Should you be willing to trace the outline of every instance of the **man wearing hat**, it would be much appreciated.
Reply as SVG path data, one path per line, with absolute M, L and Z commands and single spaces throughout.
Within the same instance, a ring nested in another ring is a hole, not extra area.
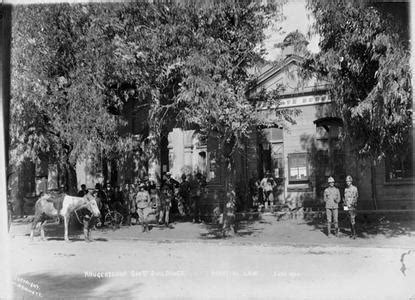
M 145 188 L 146 187 L 145 183 L 140 183 L 138 192 L 136 195 L 135 200 L 135 204 L 137 212 L 137 213 L 142 224 L 143 232 L 148 231 L 148 225 L 147 214 L 148 216 L 147 208 L 149 207 L 150 203 L 150 196 L 148 192 Z
M 261 180 L 260 185 L 263 191 L 265 208 L 266 209 L 270 206 L 274 204 L 273 189 L 274 189 L 276 185 L 270 171 L 267 171 L 264 178 Z
M 344 199 L 345 209 L 347 209 L 350 218 L 351 228 L 351 238 L 355 239 L 356 237 L 355 222 L 356 213 L 356 209 L 358 196 L 358 191 L 357 187 L 352 184 L 353 179 L 349 174 L 346 178 L 346 182 L 347 186 L 345 189 L 344 194 Z
M 333 177 L 329 177 L 328 180 L 329 185 L 324 191 L 324 200 L 326 209 L 327 221 L 327 234 L 329 238 L 331 235 L 331 223 L 333 219 L 333 221 L 335 229 L 335 235 L 338 236 L 338 206 L 341 199 L 339 189 L 334 186 L 335 181 Z

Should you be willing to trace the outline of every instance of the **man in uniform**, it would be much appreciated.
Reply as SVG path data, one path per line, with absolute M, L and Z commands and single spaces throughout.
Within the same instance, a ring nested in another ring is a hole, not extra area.
M 92 240 L 90 234 L 91 228 L 95 225 L 95 221 L 96 221 L 93 217 L 90 211 L 86 208 L 81 208 L 81 209 L 77 211 L 78 216 L 82 216 L 81 217 L 83 224 L 83 229 L 84 237 L 85 241 L 89 242 Z M 78 193 L 77 195 L 78 197 L 82 197 L 89 193 L 88 192 L 88 191 L 85 184 L 81 184 L 81 189 Z
M 149 207 L 150 203 L 150 196 L 148 192 L 145 188 L 146 187 L 145 183 L 140 183 L 138 193 L 136 194 L 135 201 L 137 212 L 140 220 L 142 224 L 143 232 L 148 231 L 148 226 L 147 213 L 148 215 L 147 208 Z
M 172 202 L 173 194 L 171 190 L 166 184 L 161 187 L 160 200 L 159 223 L 159 224 L 163 224 L 164 221 L 164 223 L 168 228 L 169 226 L 170 218 L 170 211 L 172 204 Z
M 204 194 L 205 184 L 206 186 L 205 181 L 201 173 L 196 173 L 190 182 L 190 193 L 191 207 L 193 221 L 192 219 L 192 223 L 201 222 L 200 215 L 200 202 Z
M 178 181 L 171 177 L 172 174 L 169 172 L 168 171 L 165 175 L 165 179 L 163 183 L 162 182 L 162 187 L 167 187 L 171 192 L 171 212 L 173 215 L 177 213 L 178 213 L 178 209 L 177 200 L 175 197 L 175 192 L 179 187 L 180 185 Z
M 344 194 L 344 199 L 345 209 L 347 209 L 350 218 L 351 228 L 351 238 L 355 239 L 356 237 L 355 222 L 356 213 L 356 209 L 358 196 L 358 191 L 357 187 L 352 184 L 353 179 L 349 174 L 346 178 L 346 182 L 347 186 L 345 189 Z
M 179 194 L 180 198 L 178 202 L 179 207 L 179 211 L 182 216 L 186 215 L 184 214 L 189 214 L 189 208 L 188 210 L 190 199 L 189 201 L 190 195 L 190 184 L 185 174 L 182 174 L 181 179 L 182 177 L 182 181 L 180 184 L 179 190 Z
M 333 221 L 335 229 L 335 235 L 338 236 L 338 206 L 341 199 L 339 190 L 334 185 L 335 181 L 333 177 L 329 177 L 328 179 L 329 187 L 327 187 L 324 191 L 324 200 L 326 209 L 327 221 L 327 233 L 328 237 L 331 237 L 331 223 L 333 219 Z
M 265 177 L 261 180 L 260 185 L 263 191 L 264 195 L 264 199 L 265 209 L 274 204 L 273 189 L 274 189 L 276 185 L 274 180 L 271 175 L 271 171 L 267 171 Z

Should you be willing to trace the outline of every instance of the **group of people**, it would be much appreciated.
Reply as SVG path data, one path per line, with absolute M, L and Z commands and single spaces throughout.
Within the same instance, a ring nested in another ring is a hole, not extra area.
M 274 190 L 277 184 L 268 170 L 262 180 L 251 180 L 250 185 L 250 190 L 253 201 L 253 206 L 259 209 L 266 208 L 274 203 Z M 338 213 L 339 205 L 342 199 L 339 189 L 335 185 L 335 181 L 333 177 L 329 177 L 328 182 L 329 186 L 324 190 L 324 198 L 327 220 L 327 234 L 330 238 L 332 233 L 331 228 L 334 224 L 335 235 L 338 236 Z M 346 187 L 344 191 L 343 204 L 344 202 L 344 209 L 347 213 L 350 222 L 351 232 L 351 236 L 354 240 L 356 237 L 356 230 L 355 226 L 356 211 L 358 196 L 358 191 L 357 187 L 353 185 L 353 179 L 349 174 L 346 178 Z
M 250 182 L 250 192 L 252 199 L 253 207 L 259 209 L 257 210 L 262 210 L 263 208 L 267 209 L 276 203 L 274 203 L 275 198 L 274 195 L 274 190 L 277 184 L 270 171 L 267 171 L 262 179 L 256 179 L 253 176 Z
M 98 205 L 101 211 L 101 218 L 100 223 L 104 224 L 106 214 L 110 211 L 117 211 L 124 217 L 125 225 L 132 225 L 131 219 L 135 218 L 142 224 L 143 232 L 150 230 L 148 224 L 153 219 L 160 224 L 170 225 L 171 219 L 171 211 L 183 217 L 188 216 L 192 217 L 193 222 L 200 222 L 200 201 L 203 197 L 206 184 L 204 176 L 200 173 L 196 173 L 193 175 L 187 175 L 183 174 L 180 182 L 171 177 L 171 172 L 166 172 L 160 186 L 146 176 L 144 177 L 135 184 L 126 184 L 121 188 L 117 185 L 114 189 L 109 182 L 103 187 L 97 182 L 94 192 L 97 198 Z M 86 214 L 83 216 L 84 228 L 90 228 L 90 215 Z M 88 192 L 85 184 L 81 184 L 81 189 L 78 193 L 79 198 L 83 196 Z
M 101 224 L 104 224 L 105 214 L 110 210 L 116 210 L 124 216 L 126 225 L 131 225 L 131 217 L 136 217 L 142 225 L 143 232 L 148 231 L 149 216 L 153 215 L 156 222 L 169 226 L 171 219 L 171 213 L 172 208 L 180 216 L 191 216 L 193 222 L 200 222 L 200 202 L 205 193 L 206 181 L 202 174 L 198 173 L 193 176 L 183 174 L 180 182 L 171 177 L 171 173 L 167 172 L 160 186 L 146 177 L 136 184 L 125 184 L 123 189 L 117 186 L 113 189 L 108 182 L 103 189 L 100 184 L 96 184 L 94 193 L 96 194 L 101 212 Z M 327 234 L 330 238 L 332 231 L 332 223 L 334 226 L 334 234 L 338 236 L 338 211 L 342 198 L 339 190 L 335 185 L 334 177 L 328 177 L 328 186 L 324 191 L 324 198 L 327 220 Z M 267 206 L 273 204 L 273 191 L 276 184 L 269 171 L 262 180 L 254 182 L 251 192 L 254 196 L 254 204 Z M 358 193 L 357 187 L 353 185 L 353 178 L 349 174 L 346 178 L 346 186 L 343 199 L 344 209 L 348 213 L 351 229 L 351 238 L 356 238 L 355 222 Z M 91 216 L 86 213 L 83 218 L 84 230 L 89 230 Z M 81 197 L 88 193 L 84 183 L 77 195 Z M 235 202 L 229 208 L 232 217 Z

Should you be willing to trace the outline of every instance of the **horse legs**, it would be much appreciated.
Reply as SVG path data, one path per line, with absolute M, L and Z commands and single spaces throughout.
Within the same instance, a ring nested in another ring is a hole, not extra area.
M 38 222 L 36 219 L 36 221 L 34 220 L 32 224 L 30 236 L 30 240 L 33 241 L 34 233 L 34 229 L 35 229 Z
M 41 221 L 40 228 L 41 236 L 41 240 L 45 240 L 45 238 L 44 225 L 46 224 L 47 220 L 46 220 L 42 222 Z
M 68 215 L 64 215 L 64 237 L 65 241 L 69 242 L 67 241 L 69 241 L 68 234 L 69 216 Z
M 33 241 L 34 235 L 34 231 L 37 225 L 40 221 L 41 216 L 35 214 L 34 218 L 32 222 L 30 237 L 30 240 Z

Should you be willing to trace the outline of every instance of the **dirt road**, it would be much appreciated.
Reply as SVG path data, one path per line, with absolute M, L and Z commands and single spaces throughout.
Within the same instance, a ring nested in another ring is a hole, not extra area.
M 135 227 L 114 232 L 95 232 L 95 242 L 86 243 L 79 239 L 67 243 L 58 238 L 52 238 L 45 242 L 36 240 L 32 242 L 23 234 L 15 234 L 10 242 L 11 254 L 11 274 L 15 299 L 35 299 L 39 298 L 62 299 L 112 298 L 119 299 L 415 299 L 415 251 L 407 247 L 397 245 L 381 246 L 361 244 L 357 247 L 348 244 L 350 239 L 340 238 L 343 244 L 335 245 L 336 241 L 320 246 L 311 245 L 291 246 L 265 242 L 269 224 L 265 224 L 262 233 L 245 243 L 242 236 L 232 239 L 185 240 L 180 238 L 167 240 L 162 236 L 168 231 L 155 229 L 147 234 L 143 234 Z M 136 239 L 128 238 L 127 231 L 134 231 Z M 301 227 L 293 227 L 291 237 L 298 231 Z M 412 237 L 403 237 L 407 243 Z M 189 225 L 200 230 L 201 226 Z

